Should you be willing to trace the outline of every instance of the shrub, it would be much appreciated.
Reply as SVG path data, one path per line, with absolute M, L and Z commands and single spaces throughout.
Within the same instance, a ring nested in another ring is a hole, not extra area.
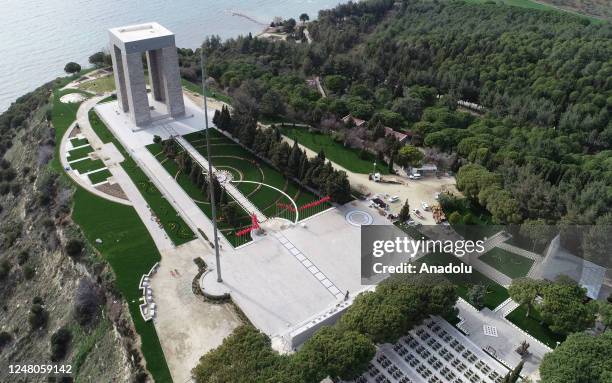
M 41 304 L 33 304 L 29 314 L 28 321 L 30 325 L 33 330 L 46 327 L 48 320 L 48 313 Z
M 74 315 L 77 322 L 81 325 L 85 325 L 91 322 L 99 312 L 102 301 L 102 297 L 98 288 L 92 280 L 88 278 L 84 278 L 80 280 L 75 296 Z
M 7 260 L 2 260 L 4 261 L 0 262 L 0 280 L 4 280 L 9 274 L 11 269 L 11 265 L 9 261 Z
M 72 335 L 69 329 L 61 328 L 53 334 L 50 341 L 51 343 L 51 361 L 56 362 L 62 360 L 66 356 L 70 342 L 72 338 Z
M 21 266 L 25 264 L 29 259 L 29 253 L 25 250 L 24 250 L 20 252 L 17 258 L 18 264 Z
M 66 252 L 70 257 L 74 258 L 80 256 L 82 252 L 83 248 L 83 244 L 80 240 L 76 239 L 73 239 L 69 240 L 65 247 Z
M 0 332 L 0 350 L 1 350 L 5 347 L 12 341 L 12 337 L 11 334 L 5 331 L 1 331 L 3 332 Z
M 456 211 L 452 212 L 454 213 L 451 213 L 448 219 L 449 223 L 453 225 L 459 224 L 460 223 L 462 218 L 460 213 Z
M 36 272 L 34 267 L 30 265 L 26 265 L 23 270 L 24 276 L 26 280 L 30 280 L 35 276 Z
M 158 135 L 154 135 L 153 142 L 157 144 L 161 143 L 162 142 L 162 138 Z

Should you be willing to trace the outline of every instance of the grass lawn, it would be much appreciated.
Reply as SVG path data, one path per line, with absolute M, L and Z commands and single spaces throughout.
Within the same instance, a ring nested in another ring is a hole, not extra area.
M 469 302 L 468 295 L 468 290 L 474 285 L 484 285 L 487 289 L 484 302 L 486 307 L 492 310 L 498 306 L 510 296 L 505 288 L 474 269 L 472 274 L 443 274 L 448 280 L 457 286 L 457 293 L 465 300 Z M 420 258 L 419 262 L 423 262 L 432 265 L 446 265 L 450 263 L 454 265 L 459 265 L 463 262 L 453 255 L 441 253 L 432 253 Z
M 87 173 L 94 170 L 100 169 L 105 167 L 103 161 L 98 159 L 96 160 L 88 159 L 76 162 L 70 165 L 71 168 L 77 171 L 81 174 Z
M 212 218 L 212 207 L 208 200 L 208 195 L 203 193 L 201 189 L 196 186 L 191 180 L 189 175 L 180 172 L 177 163 L 173 160 L 166 157 L 161 152 L 161 146 L 154 144 L 148 147 L 152 154 L 157 155 L 156 157 L 169 174 L 174 177 L 177 182 L 183 189 L 194 201 L 203 213 L 210 219 Z M 218 229 L 233 246 L 244 244 L 250 241 L 251 237 L 247 235 L 240 238 L 236 237 L 235 232 L 241 229 L 251 226 L 251 219 L 248 213 L 240 207 L 239 210 L 238 226 L 233 226 L 224 220 L 221 209 L 217 205 L 217 219 Z M 234 201 L 230 196 L 230 201 Z
M 138 285 L 141 275 L 147 272 L 153 264 L 159 260 L 160 256 L 151 237 L 133 208 L 102 199 L 76 186 L 72 218 L 80 226 L 88 240 L 109 263 L 115 273 L 117 287 L 127 301 L 136 330 L 141 338 L 142 345 L 141 349 L 147 363 L 147 367 L 157 382 L 172 382 L 171 376 L 153 324 L 144 322 L 139 312 L 138 303 L 139 294 Z M 55 89 L 52 111 L 52 122 L 55 129 L 56 142 L 60 142 L 67 129 L 76 118 L 79 103 L 67 104 L 59 102 L 59 97 L 69 93 L 86 93 L 74 90 L 62 91 Z M 49 166 L 63 175 L 59 154 L 59 146 L 56 146 L 56 153 Z M 103 243 L 99 244 L 94 243 L 97 238 L 103 239 Z
M 229 104 L 231 104 L 232 100 L 230 97 L 217 90 L 208 88 L 207 89 L 207 96 Z M 188 90 L 195 93 L 202 95 L 203 93 L 201 84 L 196 84 L 182 78 L 181 81 L 183 87 Z
M 164 229 L 175 245 L 180 245 L 195 239 L 195 235 L 189 227 L 148 177 L 138 166 L 119 142 L 114 137 L 105 125 L 99 118 L 95 112 L 91 111 L 89 117 L 93 129 L 101 140 L 105 143 L 112 142 L 122 154 L 125 159 L 121 164 L 122 168 L 126 171 L 141 193 L 155 214 L 159 219 Z
M 158 338 L 153 323 L 143 321 L 139 311 L 139 304 L 140 292 L 138 285 L 142 274 L 147 273 L 153 265 L 161 259 L 156 247 L 146 228 L 132 207 L 114 203 L 95 196 L 81 188 L 77 188 L 74 198 L 73 220 L 80 226 L 91 245 L 95 247 L 110 264 L 116 276 L 116 285 L 128 304 L 133 321 L 142 343 L 141 350 L 144 356 L 149 370 L 156 382 L 172 382 L 171 376 Z M 95 243 L 96 239 L 102 239 L 102 244 Z
M 366 159 L 360 158 L 360 150 L 346 147 L 339 143 L 333 140 L 331 136 L 321 133 L 315 133 L 309 132 L 306 128 L 294 127 L 284 127 L 280 129 L 284 135 L 294 140 L 308 148 L 316 152 L 323 150 L 328 159 L 352 172 L 366 174 L 373 172 L 373 164 L 377 158 L 372 153 L 366 153 Z M 376 170 L 382 174 L 389 174 L 386 164 L 377 161 Z
M 513 253 L 497 247 L 495 247 L 480 257 L 479 259 L 489 265 L 511 278 L 519 278 L 526 277 L 534 262 L 533 260 Z
M 270 185 L 283 191 L 295 201 L 298 207 L 319 199 L 319 197 L 291 181 L 273 167 L 262 161 L 242 147 L 231 140 L 215 129 L 209 131 L 211 139 L 211 150 L 213 158 L 213 165 L 220 170 L 229 170 L 234 176 L 239 175 L 244 180 L 260 182 Z M 244 183 L 239 183 L 234 185 L 256 206 L 267 216 L 275 216 L 277 211 L 275 203 L 291 203 L 288 199 L 276 190 L 267 187 Z M 201 154 L 206 155 L 205 137 L 198 132 L 184 136 Z M 304 219 L 320 211 L 314 208 L 313 211 L 300 211 L 299 219 Z M 292 214 L 285 218 L 296 219 Z M 325 207 L 332 206 L 325 203 Z
M 75 147 L 83 146 L 84 145 L 89 144 L 89 141 L 85 138 L 75 138 L 77 137 L 70 139 L 71 144 Z
M 562 335 L 552 332 L 546 325 L 542 323 L 541 317 L 536 309 L 532 309 L 529 317 L 526 316 L 527 310 L 522 305 L 506 316 L 508 320 L 535 338 L 552 348 L 556 348 L 557 342 L 563 342 L 566 337 Z
M 87 146 L 76 149 L 71 150 L 68 152 L 67 161 L 69 162 L 87 157 L 89 153 L 93 152 L 95 150 L 89 145 L 87 145 Z
M 52 119 L 51 119 L 55 132 L 56 142 L 60 143 L 69 126 L 75 121 L 77 111 L 81 103 L 62 103 L 59 99 L 66 94 L 79 93 L 89 97 L 89 93 L 83 91 L 71 89 L 63 91 L 57 89 L 53 91 Z M 52 168 L 61 174 L 63 170 L 60 161 L 59 145 L 55 146 L 55 155 L 50 164 Z
M 111 172 L 107 169 L 103 169 L 105 170 L 98 171 L 87 175 L 92 184 L 97 184 L 107 180 L 107 178 L 108 178 L 112 176 Z
M 111 75 L 105 76 L 92 81 L 87 82 L 79 85 L 79 89 L 95 93 L 99 93 L 110 92 L 115 90 L 115 84 L 114 77 L 111 73 Z

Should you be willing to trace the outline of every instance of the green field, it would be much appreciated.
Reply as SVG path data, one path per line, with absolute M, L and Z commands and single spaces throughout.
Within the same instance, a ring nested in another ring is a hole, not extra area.
M 69 127 L 75 120 L 77 111 L 81 103 L 62 103 L 59 99 L 66 94 L 79 93 L 89 97 L 89 93 L 83 91 L 70 89 L 62 91 L 57 89 L 53 91 L 53 97 L 51 121 L 55 129 L 56 142 L 60 142 Z M 51 167 L 59 173 L 62 172 L 59 149 L 59 145 L 56 145 L 54 157 L 51 162 Z
M 104 162 L 98 159 L 94 160 L 90 159 L 87 159 L 70 164 L 70 167 L 75 170 L 82 174 L 90 172 L 94 170 L 100 169 L 105 167 Z
M 496 269 L 512 279 L 526 277 L 534 262 L 533 260 L 496 247 L 479 257 L 480 260 Z
M 147 272 L 161 258 L 153 241 L 145 227 L 133 208 L 115 203 L 99 198 L 76 185 L 72 218 L 78 224 L 89 241 L 109 263 L 115 274 L 117 287 L 125 299 L 130 311 L 136 330 L 140 336 L 142 345 L 141 349 L 147 363 L 147 367 L 157 382 L 172 382 L 171 376 L 153 324 L 144 322 L 140 314 L 138 306 L 139 291 L 137 287 L 142 274 Z M 52 123 L 55 130 L 56 142 L 60 142 L 69 127 L 76 118 L 76 113 L 80 104 L 64 104 L 59 101 L 60 96 L 70 93 L 85 93 L 73 90 L 63 91 L 55 90 L 52 111 Z M 59 173 L 63 174 L 59 157 L 59 146 L 56 146 L 55 156 L 49 165 Z M 97 238 L 103 239 L 101 244 L 94 243 Z
M 372 173 L 376 158 L 372 153 L 367 153 L 365 159 L 360 157 L 360 151 L 356 149 L 345 147 L 340 143 L 334 141 L 332 137 L 326 134 L 310 132 L 306 128 L 296 127 L 282 127 L 281 130 L 283 134 L 315 152 L 324 151 L 326 158 L 330 160 L 352 172 L 366 174 Z M 387 165 L 377 160 L 376 170 L 382 174 L 389 174 Z
M 510 296 L 505 288 L 474 269 L 472 274 L 445 274 L 444 276 L 451 282 L 457 286 L 457 293 L 465 300 L 469 302 L 467 291 L 474 285 L 484 285 L 487 289 L 484 301 L 486 307 L 492 310 L 498 306 Z M 452 254 L 438 253 L 434 254 L 430 253 L 419 259 L 419 263 L 426 263 L 430 265 L 447 265 L 451 263 L 454 265 L 459 265 L 463 262 Z
M 526 317 L 527 310 L 522 305 L 506 316 L 508 320 L 535 338 L 552 348 L 556 347 L 557 342 L 563 342 L 566 337 L 553 332 L 545 325 L 536 309 L 532 309 L 529 317 Z
M 112 175 L 108 169 L 104 169 L 104 170 L 99 171 L 87 175 L 92 184 L 97 184 L 107 180 L 107 178 L 111 177 Z
M 80 89 L 88 91 L 95 93 L 99 93 L 110 92 L 115 90 L 115 82 L 112 74 L 107 76 L 101 77 L 91 81 L 86 82 L 78 86 Z
M 77 137 L 70 139 L 70 141 L 73 146 L 73 147 L 77 147 L 85 145 L 89 143 L 89 141 L 85 138 L 75 138 Z
M 145 322 L 140 315 L 139 306 L 140 291 L 138 287 L 141 276 L 149 271 L 152 266 L 161 259 L 156 247 L 146 228 L 132 207 L 114 203 L 95 196 L 81 188 L 77 188 L 74 198 L 73 220 L 80 226 L 88 240 L 110 264 L 115 274 L 117 287 L 128 305 L 133 321 L 142 343 L 141 349 L 147 364 L 147 368 L 157 382 L 172 382 L 171 376 L 154 326 L 152 322 Z M 103 243 L 97 244 L 96 239 L 101 239 Z
M 141 193 L 157 217 L 166 232 L 175 245 L 180 245 L 195 239 L 195 235 L 189 227 L 148 177 L 138 166 L 119 142 L 114 137 L 105 125 L 99 118 L 95 112 L 91 111 L 89 117 L 93 129 L 101 140 L 105 143 L 113 142 L 125 159 L 121 164 L 122 168 L 126 171 Z

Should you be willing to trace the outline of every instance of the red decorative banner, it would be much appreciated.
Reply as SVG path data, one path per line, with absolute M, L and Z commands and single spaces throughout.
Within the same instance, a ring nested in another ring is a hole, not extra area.
M 307 204 L 300 207 L 299 208 L 300 211 L 304 210 L 308 208 L 314 207 L 329 201 L 331 200 L 331 196 L 327 196 L 317 201 L 313 201 L 313 202 Z
M 252 220 L 251 226 L 245 229 L 239 231 L 234 234 L 238 237 L 240 237 L 249 233 L 254 230 L 256 230 L 260 228 L 260 226 L 257 217 L 255 213 L 254 212 L 251 216 L 251 222 Z

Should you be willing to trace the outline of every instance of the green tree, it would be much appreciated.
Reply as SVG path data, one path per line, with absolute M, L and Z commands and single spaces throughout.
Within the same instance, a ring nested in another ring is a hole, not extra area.
M 70 62 L 65 65 L 64 70 L 66 73 L 71 74 L 77 73 L 81 71 L 81 67 L 78 63 L 72 62 Z
M 406 222 L 410 217 L 410 208 L 408 200 L 406 200 L 399 213 L 399 218 L 400 222 Z
M 572 334 L 562 343 L 551 352 L 544 355 L 540 368 L 541 383 L 606 383 L 610 382 L 612 367 L 612 331 L 608 330 L 603 334 L 596 336 L 585 333 Z
M 563 277 L 558 280 L 545 286 L 542 290 L 542 296 L 543 300 L 539 306 L 539 311 L 543 319 L 549 326 L 552 331 L 563 334 L 568 334 L 582 331 L 594 325 L 597 310 L 593 302 L 585 305 L 586 297 L 586 289 L 582 288 L 574 281 L 566 277 Z
M 396 161 L 400 166 L 407 167 L 405 166 L 417 167 L 421 165 L 424 155 L 419 149 L 411 145 L 407 145 L 399 149 L 397 156 Z
M 517 278 L 519 279 L 514 279 L 508 289 L 508 293 L 513 300 L 519 304 L 525 306 L 527 310 L 526 316 L 529 316 L 534 306 L 536 299 L 543 287 L 543 282 L 529 278 Z
M 449 215 L 448 220 L 451 225 L 456 225 L 461 223 L 462 222 L 462 218 L 461 214 L 457 211 L 454 211 Z
M 296 357 L 296 364 L 304 370 L 308 381 L 319 382 L 328 376 L 345 380 L 351 380 L 362 374 L 376 353 L 376 347 L 366 336 L 354 331 L 343 331 L 336 327 L 323 327 L 311 338 L 305 342 Z
M 607 301 L 598 301 L 598 315 L 599 319 L 604 326 L 604 331 L 608 329 L 612 324 L 612 303 L 611 303 Z
M 69 329 L 65 328 L 61 328 L 51 336 L 50 342 L 51 344 L 51 359 L 53 362 L 57 362 L 63 359 L 67 354 L 70 342 L 72 339 L 72 334 Z
M 34 330 L 46 327 L 48 320 L 48 313 L 44 307 L 39 303 L 34 303 L 31 308 L 29 313 L 28 320 L 31 327 Z
M 306 13 L 302 13 L 301 15 L 300 13 L 299 20 L 303 23 L 304 23 L 308 21 L 309 21 L 309 15 Z
M 478 284 L 469 288 L 467 295 L 469 300 L 476 308 L 480 310 L 484 307 L 484 303 L 486 292 L 486 286 Z

